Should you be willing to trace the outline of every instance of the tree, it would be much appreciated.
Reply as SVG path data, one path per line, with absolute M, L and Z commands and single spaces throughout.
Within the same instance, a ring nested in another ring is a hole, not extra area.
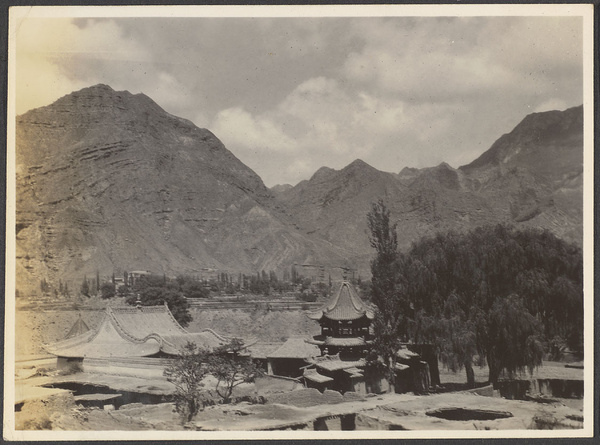
M 89 283 L 86 276 L 85 275 L 81 286 L 81 294 L 88 297 L 90 296 L 90 288 Z
M 542 327 L 540 323 L 526 308 L 521 298 L 515 295 L 510 296 L 495 302 L 490 312 L 487 337 L 486 352 L 490 376 L 489 380 L 495 383 L 503 369 L 511 377 L 517 372 L 527 369 L 533 374 L 533 368 L 541 364 L 544 351 L 541 340 Z
M 135 305 L 139 295 L 142 306 L 149 306 L 162 305 L 166 303 L 173 316 L 183 327 L 187 326 L 192 319 L 189 309 L 190 305 L 176 281 L 170 281 L 164 282 L 163 276 L 154 276 L 150 275 L 141 277 L 137 279 L 133 288 L 133 294 L 126 299 L 127 304 Z
M 475 360 L 482 365 L 486 360 L 490 369 L 490 381 L 494 383 L 503 370 L 511 373 L 540 364 L 540 345 L 562 339 L 575 349 L 582 348 L 583 293 L 581 248 L 563 241 L 546 231 L 529 229 L 524 230 L 498 225 L 478 228 L 468 233 L 441 233 L 431 238 L 425 238 L 413 244 L 409 252 L 398 255 L 396 280 L 404 285 L 404 292 L 415 309 L 415 316 L 411 324 L 413 340 L 420 342 L 432 342 L 437 346 L 441 361 L 452 370 L 466 369 L 468 384 L 474 384 L 472 366 Z
M 249 357 L 240 355 L 240 353 L 244 347 L 243 342 L 238 339 L 232 339 L 229 343 L 215 349 L 209 356 L 208 365 L 209 372 L 217 379 L 215 390 L 221 398 L 223 403 L 229 403 L 234 389 L 242 384 L 254 382 L 255 378 L 261 374 L 261 370 L 255 365 Z
M 174 396 L 175 400 L 175 409 L 182 417 L 183 422 L 189 422 L 197 414 L 201 407 L 204 399 L 203 394 L 203 390 L 204 386 L 203 381 L 208 372 L 208 353 L 206 350 L 199 348 L 192 342 L 188 342 L 181 352 L 163 372 L 168 381 L 172 383 L 176 388 Z
M 370 244 L 376 251 L 376 258 L 371 262 L 372 282 L 371 300 L 378 308 L 373 325 L 374 335 L 374 355 L 383 360 L 390 392 L 394 392 L 394 387 L 396 368 L 397 352 L 401 345 L 403 322 L 405 317 L 404 308 L 397 288 L 396 269 L 395 263 L 397 258 L 397 243 L 396 224 L 391 224 L 390 213 L 383 201 L 379 201 L 372 204 L 371 210 L 367 216 L 367 220 L 370 233 Z
M 114 297 L 115 295 L 115 285 L 112 283 L 103 283 L 101 286 L 100 290 L 101 296 L 103 299 L 109 299 Z
M 50 287 L 48 283 L 44 277 L 40 282 L 40 289 L 43 295 L 49 292 L 50 291 Z
M 199 281 L 189 276 L 180 275 L 176 279 L 177 284 L 178 282 L 179 287 L 184 295 L 188 298 L 206 298 L 210 295 L 210 291 Z

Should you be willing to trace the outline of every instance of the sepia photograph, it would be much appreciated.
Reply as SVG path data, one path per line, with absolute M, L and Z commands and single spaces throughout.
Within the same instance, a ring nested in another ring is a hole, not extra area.
M 166 6 L 14 6 L 9 10 L 4 381 L 4 440 L 191 440 L 483 438 L 592 437 L 594 429 L 593 230 L 594 169 L 593 10 L 592 4 L 494 5 Z

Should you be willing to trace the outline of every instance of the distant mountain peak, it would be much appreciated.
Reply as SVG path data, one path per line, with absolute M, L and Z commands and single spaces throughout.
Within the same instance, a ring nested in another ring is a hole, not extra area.
M 470 163 L 459 168 L 464 171 L 494 166 L 507 163 L 514 155 L 527 152 L 532 147 L 542 147 L 560 140 L 567 140 L 572 134 L 581 135 L 583 126 L 583 105 L 560 111 L 549 111 L 532 113 L 528 115 L 510 132 L 502 136 L 485 152 L 479 157 Z
M 439 169 L 450 170 L 454 170 L 454 168 L 449 165 L 449 164 L 445 162 L 442 162 L 435 167 L 433 168 Z
M 275 194 L 283 193 L 289 190 L 294 187 L 290 184 L 277 184 L 270 188 L 270 191 Z
M 318 180 L 326 177 L 335 172 L 336 170 L 325 166 L 320 168 L 314 173 L 310 179 L 310 181 Z
M 356 159 L 345 167 L 345 169 L 352 168 L 363 168 L 365 167 L 373 169 L 375 168 L 373 167 L 361 159 L 357 159 L 359 158 Z
M 100 83 L 95 85 L 81 89 L 80 92 L 87 91 L 106 91 L 115 92 L 115 90 L 110 86 L 106 84 Z

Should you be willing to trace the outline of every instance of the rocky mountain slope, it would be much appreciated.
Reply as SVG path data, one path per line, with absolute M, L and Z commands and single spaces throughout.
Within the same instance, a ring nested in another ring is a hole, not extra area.
M 331 266 L 352 266 L 364 277 L 369 275 L 369 262 L 373 253 L 368 241 L 366 219 L 371 203 L 381 197 L 387 202 L 398 225 L 400 247 L 405 248 L 419 237 L 450 229 L 462 230 L 497 222 L 544 227 L 569 240 L 582 243 L 582 107 L 527 116 L 511 133 L 501 137 L 492 147 L 473 162 L 456 170 L 445 163 L 426 169 L 404 168 L 399 174 L 382 172 L 358 159 L 339 171 L 324 167 L 294 187 L 286 185 L 267 189 L 260 178 L 226 149 L 213 133 L 165 112 L 147 96 L 116 91 L 102 84 L 69 94 L 50 105 L 17 116 L 17 288 L 25 291 L 39 288 L 41 278 L 55 285 L 59 278 L 77 290 L 84 276 L 120 274 L 125 270 L 147 270 L 161 274 L 208 274 L 210 270 L 251 273 L 289 268 L 293 263 Z
M 425 235 L 432 235 L 441 230 L 464 230 L 486 224 L 501 223 L 547 228 L 559 236 L 572 241 L 582 244 L 583 107 L 577 107 L 561 112 L 555 111 L 529 115 L 511 132 L 501 137 L 491 148 L 470 164 L 456 169 L 444 163 L 435 167 L 421 169 L 405 168 L 398 174 L 380 172 L 359 159 L 339 171 L 324 167 L 317 171 L 312 178 L 278 195 L 282 205 L 286 205 L 292 217 L 303 231 L 319 236 L 354 253 L 361 270 L 367 269 L 371 251 L 368 242 L 366 215 L 371 203 L 381 197 L 387 204 L 398 227 L 400 248 L 407 248 L 414 241 Z
M 190 122 L 168 114 L 147 96 L 115 91 L 104 85 L 97 85 L 68 95 L 49 106 L 33 110 L 17 118 L 17 288 L 26 289 L 38 286 L 42 277 L 55 284 L 59 278 L 78 288 L 84 276 L 122 274 L 123 270 L 147 270 L 162 274 L 202 274 L 211 269 L 251 272 L 306 261 L 337 261 L 340 257 L 339 250 L 308 238 L 294 227 L 259 177 L 241 162 L 208 130 L 198 128 Z

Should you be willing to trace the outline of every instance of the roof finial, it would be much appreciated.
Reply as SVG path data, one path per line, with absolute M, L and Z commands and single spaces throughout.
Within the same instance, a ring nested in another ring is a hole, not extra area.
M 137 308 L 141 310 L 142 305 L 142 301 L 141 301 L 139 293 L 137 294 L 136 307 Z

